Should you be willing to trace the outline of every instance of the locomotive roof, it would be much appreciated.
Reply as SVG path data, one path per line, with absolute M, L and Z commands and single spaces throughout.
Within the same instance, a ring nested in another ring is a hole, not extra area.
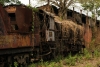
M 85 16 L 91 17 L 92 15 L 92 13 L 88 11 L 88 14 L 86 9 L 85 11 L 82 6 L 80 5 L 82 4 L 77 3 L 73 5 L 68 8 L 68 10 L 72 10 L 72 11 L 76 12 Z M 41 7 L 48 5 L 47 3 L 41 6 L 38 6 L 38 8 Z M 54 5 L 50 5 L 50 6 L 54 6 L 58 9 L 60 8 Z M 97 20 L 100 20 L 100 17 L 97 17 Z M 73 9 L 74 7 L 74 11 Z M 82 12 L 81 13 L 81 11 L 82 11 Z

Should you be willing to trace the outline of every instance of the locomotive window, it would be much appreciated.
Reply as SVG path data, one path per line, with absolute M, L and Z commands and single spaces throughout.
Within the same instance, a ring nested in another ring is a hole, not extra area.
M 97 21 L 96 24 L 97 27 L 99 27 L 99 21 Z
M 16 21 L 16 18 L 15 13 L 11 13 L 7 14 L 9 15 L 11 21 Z
M 86 24 L 86 16 L 83 15 L 82 18 L 82 23 Z
M 18 28 L 17 24 L 13 24 L 15 25 L 11 25 L 13 31 L 14 30 L 18 30 Z

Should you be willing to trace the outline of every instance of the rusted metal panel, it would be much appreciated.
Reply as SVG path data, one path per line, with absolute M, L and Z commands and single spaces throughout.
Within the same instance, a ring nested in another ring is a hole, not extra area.
M 0 49 L 10 48 L 14 48 L 25 47 L 30 47 L 34 45 L 34 39 L 31 37 L 34 37 L 30 34 L 24 35 L 17 34 L 14 34 L 10 35 L 6 35 L 4 36 L 0 35 Z
M 12 6 L 8 6 L 8 7 L 4 9 L 9 13 L 15 13 L 16 11 L 16 7 L 14 6 L 10 7 Z
M 20 6 L 16 5 L 8 5 L 10 6 L 6 6 L 5 9 L 8 13 L 10 20 L 11 26 L 11 30 L 14 32 L 30 32 L 31 30 L 33 19 L 32 15 L 33 17 L 32 12 L 32 10 L 25 6 L 19 5 Z
M 34 46 L 39 46 L 41 41 L 40 40 L 40 34 L 34 34 Z
M 1 15 L 0 16 L 0 35 L 5 35 L 6 33 L 4 23 L 3 23 Z
M 31 26 L 33 17 L 32 19 L 32 10 L 28 8 L 22 8 L 18 7 L 16 11 L 16 19 L 18 26 L 20 30 L 21 31 L 25 31 L 23 32 L 27 31 L 31 31 L 29 29 Z M 20 20 L 19 21 L 19 19 L 20 19 Z
M 92 32 L 91 27 L 90 29 L 88 24 L 87 23 L 84 27 L 84 35 L 85 45 L 88 49 L 89 48 L 92 38 Z
M 40 24 L 39 17 L 37 13 L 35 13 L 34 16 L 34 46 L 39 46 L 40 44 L 40 30 L 41 32 L 40 28 Z
M 5 27 L 5 29 L 7 32 L 11 31 L 10 26 L 10 20 L 9 20 L 7 12 L 5 11 L 2 5 L 0 5 L 0 12 L 1 20 Z
M 5 35 L 7 33 L 5 29 L 5 27 L 2 16 L 2 6 L 0 4 L 0 35 Z

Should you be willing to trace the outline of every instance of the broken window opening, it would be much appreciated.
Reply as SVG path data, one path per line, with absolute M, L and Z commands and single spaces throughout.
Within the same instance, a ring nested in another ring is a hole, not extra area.
M 67 11 L 67 16 L 72 17 L 72 12 L 71 11 Z
M 44 18 L 43 14 L 39 14 L 39 18 L 41 22 Z
M 97 21 L 96 24 L 97 27 L 99 27 L 99 21 Z
M 16 21 L 16 18 L 15 13 L 11 13 L 7 14 L 9 15 L 11 21 Z
M 86 17 L 84 16 L 82 16 L 82 23 L 86 24 Z
M 19 29 L 17 25 L 18 24 L 13 24 L 15 25 L 11 25 L 13 31 L 14 30 L 18 30 Z

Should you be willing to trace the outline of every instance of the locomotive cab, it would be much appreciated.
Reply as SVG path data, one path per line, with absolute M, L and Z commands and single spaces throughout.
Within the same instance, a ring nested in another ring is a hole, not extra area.
M 4 7 L 0 5 L 0 67 L 3 67 L 7 66 L 5 67 L 12 65 L 12 67 L 14 67 L 14 62 L 17 62 L 19 66 L 20 65 L 24 65 L 28 63 L 30 59 L 30 55 L 33 50 L 34 42 L 34 36 L 31 29 L 32 29 L 33 16 L 32 15 L 32 10 L 25 6 L 21 5 L 12 5 L 6 6 Z M 3 66 L 4 65 L 6 66 Z
M 32 10 L 27 7 L 23 5 L 8 5 L 10 6 L 6 6 L 4 7 L 8 14 L 8 16 L 10 20 L 11 32 L 17 32 L 26 33 L 31 31 L 32 21 L 33 17 L 32 19 Z

